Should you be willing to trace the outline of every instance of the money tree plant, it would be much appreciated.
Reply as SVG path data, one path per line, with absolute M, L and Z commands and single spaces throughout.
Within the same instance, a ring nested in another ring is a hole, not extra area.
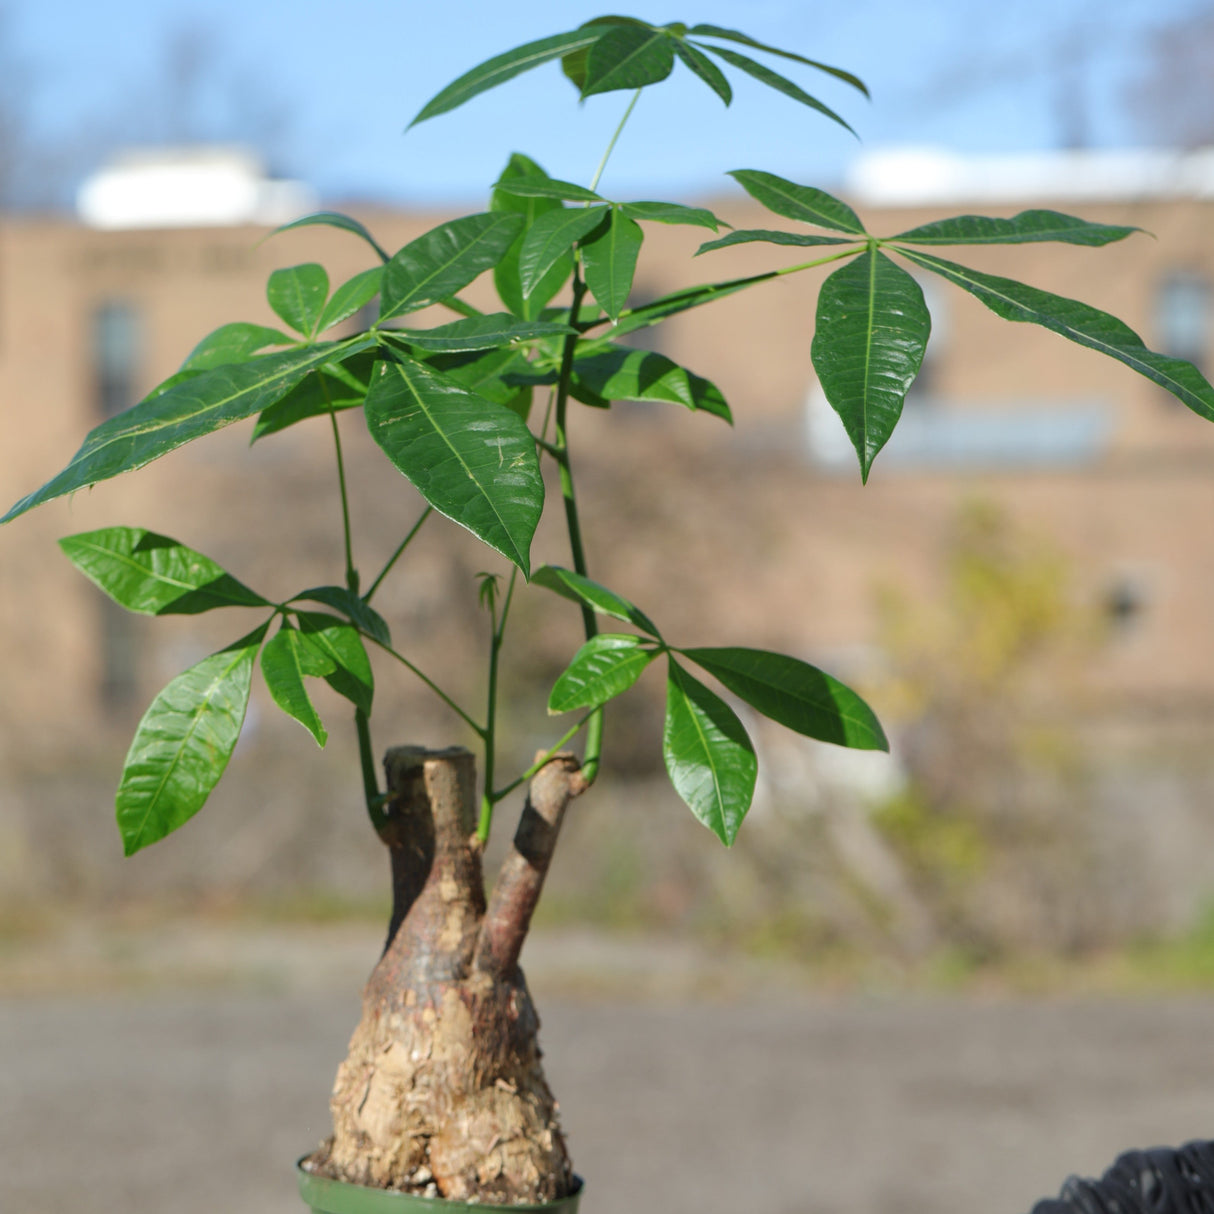
M 772 63 L 809 81 L 826 73 L 865 93 L 855 76 L 727 28 L 607 16 L 493 57 L 444 88 L 412 120 L 429 121 L 532 69 L 555 62 L 581 99 L 620 91 L 631 96 L 592 182 L 557 181 L 524 154 L 511 155 L 482 212 L 451 219 L 391 253 L 357 219 L 326 211 L 285 226 L 331 225 L 367 242 L 376 264 L 334 289 L 319 263 L 275 269 L 266 292 L 283 328 L 232 321 L 202 339 L 175 374 L 133 407 L 95 427 L 63 470 L 8 510 L 4 523 L 47 501 L 133 470 L 219 428 L 250 419 L 258 442 L 299 424 L 331 427 L 337 463 L 335 522 L 346 538 L 342 576 L 277 601 L 182 542 L 140 527 L 111 527 L 62 539 L 65 556 L 122 607 L 153 615 L 239 608 L 261 614 L 257 624 L 168 683 L 139 723 L 117 787 L 117 822 L 128 854 L 154 843 L 198 813 L 223 773 L 240 732 L 257 666 L 273 701 L 323 745 L 327 734 L 307 689 L 320 678 L 352 704 L 366 813 L 390 853 L 393 906 L 386 946 L 364 992 L 363 1013 L 333 1090 L 333 1136 L 303 1165 L 309 1174 L 342 1183 L 499 1204 L 561 1202 L 578 1188 L 539 1062 L 537 1019 L 518 960 L 567 805 L 594 783 L 600 765 L 604 706 L 656 666 L 667 680 L 662 749 L 672 785 L 694 815 L 728 846 L 735 839 L 756 787 L 756 752 L 727 696 L 811 739 L 856 748 L 887 749 L 879 721 L 856 693 L 802 659 L 748 647 L 705 647 L 666 634 L 642 607 L 593 579 L 594 560 L 583 544 L 574 471 L 578 408 L 625 400 L 666 401 L 728 424 L 731 408 L 715 385 L 686 367 L 623 340 L 639 330 L 781 277 L 829 267 L 820 288 L 810 353 L 823 390 L 854 444 L 864 480 L 894 428 L 929 341 L 931 319 L 916 275 L 932 274 L 973 295 L 1002 318 L 1039 325 L 1118 360 L 1168 390 L 1201 416 L 1214 419 L 1214 391 L 1191 364 L 1149 350 L 1129 327 L 1099 309 L 942 258 L 941 247 L 1051 241 L 1092 247 L 1119 241 L 1135 230 L 1036 209 L 1005 219 L 962 214 L 888 236 L 872 234 L 852 207 L 820 189 L 754 167 L 733 170 L 732 179 L 782 225 L 735 231 L 707 209 L 665 201 L 609 198 L 598 189 L 603 168 L 641 93 L 684 68 L 707 88 L 706 104 L 731 104 L 731 72 L 748 76 L 828 121 L 848 123 Z M 490 617 L 483 712 L 461 705 L 427 672 L 427 655 L 402 652 L 373 601 L 421 528 L 444 520 L 466 529 L 509 564 L 509 578 L 469 584 Z M 525 771 L 500 771 L 498 761 L 499 664 L 516 595 L 526 582 L 578 607 L 586 638 L 550 691 L 548 711 L 573 716 Z M 366 582 L 355 564 L 337 413 L 360 408 L 372 439 L 427 504 L 385 566 Z M 698 253 L 753 241 L 810 257 L 748 277 L 711 282 L 630 306 L 632 281 L 649 224 L 700 226 L 711 236 Z M 381 782 L 371 740 L 374 683 L 368 647 L 428 688 L 464 722 L 480 753 L 479 783 L 471 750 L 388 749 Z M 531 541 L 546 505 L 542 461 L 554 465 L 569 563 L 532 568 Z M 487 898 L 481 860 L 499 804 L 528 785 L 513 843 Z M 501 303 L 484 312 L 461 294 L 486 274 Z M 420 327 L 417 314 L 435 305 L 456 319 Z M 355 333 L 343 333 L 378 299 L 377 319 Z M 581 759 L 566 748 L 582 734 Z

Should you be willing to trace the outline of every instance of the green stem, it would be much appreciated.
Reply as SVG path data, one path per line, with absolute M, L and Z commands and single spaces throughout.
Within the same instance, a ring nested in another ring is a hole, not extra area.
M 589 188 L 593 191 L 597 189 L 598 184 L 616 144 L 641 95 L 642 89 L 638 88 L 632 97 L 603 155 Z
M 779 277 L 828 264 L 850 257 L 856 256 L 860 251 L 855 248 L 850 247 L 840 252 L 810 261 L 779 269 L 774 272 L 774 276 Z
M 554 752 L 588 722 L 587 743 L 583 771 L 588 781 L 593 781 L 599 764 L 602 741 L 602 709 L 596 709 L 570 731 L 544 759 L 499 794 L 493 793 L 498 660 L 515 580 L 513 570 L 500 624 L 494 621 L 490 657 L 488 721 L 483 736 L 486 742 L 485 783 L 477 834 L 482 844 L 487 841 L 495 802 L 541 768 Z M 561 368 L 555 403 L 556 437 L 551 445 L 542 437 L 536 441 L 558 464 L 568 532 L 574 567 L 579 574 L 588 576 L 568 448 L 566 417 L 573 365 L 579 334 L 575 332 L 566 337 L 562 353 Z M 591 191 L 596 189 L 616 144 L 643 91 L 638 88 L 631 99 L 601 159 L 590 186 Z M 580 307 L 586 292 L 579 261 L 575 261 L 572 302 L 569 313 L 569 325 L 576 330 Z M 597 622 L 593 611 L 583 605 L 582 611 L 585 636 L 589 639 L 597 634 Z
M 369 603 L 379 586 L 409 545 L 433 510 L 432 506 L 427 505 L 419 518 L 380 572 L 365 595 L 363 595 L 363 601 Z
M 567 430 L 567 411 L 574 359 L 579 333 L 567 335 L 564 345 L 555 405 L 555 429 L 554 456 L 557 461 L 572 559 L 575 571 L 583 576 L 589 576 L 583 545 L 569 450 Z M 601 754 L 603 725 L 602 712 L 600 707 L 592 713 L 589 720 L 583 769 L 587 781 L 592 782 L 596 776 Z M 578 313 L 587 289 L 579 265 L 575 262 L 572 299 L 569 316 L 570 326 L 578 330 Z M 584 633 L 588 641 L 598 633 L 597 620 L 592 608 L 582 605 Z
M 353 593 L 358 594 L 358 574 L 353 562 L 352 549 L 352 540 L 349 505 L 342 447 L 336 413 L 326 384 L 322 375 L 320 381 L 328 410 L 335 448 L 342 513 L 347 586 Z
M 491 825 L 494 801 L 491 795 L 495 773 L 496 747 L 496 719 L 499 664 L 506 624 L 516 583 L 517 567 L 512 569 L 507 592 L 499 619 L 491 602 L 490 620 L 491 625 L 486 724 L 483 736 L 485 749 L 484 770 L 484 792 L 482 796 L 477 836 L 482 846 L 487 842 Z
M 483 738 L 486 730 L 457 704 L 449 695 L 413 663 L 393 648 L 369 636 L 383 650 L 402 664 L 431 690 L 479 736 Z
M 368 718 L 361 708 L 355 710 L 355 722 L 358 739 L 359 754 L 364 786 L 364 793 L 367 811 L 373 826 L 378 834 L 382 834 L 388 820 L 382 809 L 382 796 L 379 790 Z
M 512 602 L 517 580 L 518 570 L 517 566 L 512 566 L 507 592 L 503 605 L 501 617 L 498 623 L 497 632 L 499 642 L 504 636 L 506 624 Z
M 531 778 L 547 764 L 587 723 L 599 710 L 595 709 L 583 716 L 575 725 L 571 726 L 559 740 L 522 774 L 509 784 L 491 794 L 491 800 L 495 803 L 508 795 L 523 783 Z
M 381 806 L 381 798 L 375 766 L 368 716 L 362 709 L 355 709 L 355 721 L 366 808 L 376 834 L 382 834 L 387 821 Z M 353 562 L 349 504 L 342 448 L 336 412 L 322 375 L 320 381 L 328 409 L 335 448 L 342 512 L 347 588 L 357 596 L 359 584 L 359 576 Z
M 555 397 L 555 391 L 550 390 L 548 396 L 548 401 L 545 410 L 544 419 L 540 433 L 539 440 L 546 450 L 551 453 L 551 446 L 546 442 L 548 430 L 552 415 Z
M 702 301 L 689 307 L 701 306 L 750 286 L 776 278 L 780 271 L 767 271 L 742 278 L 695 286 L 680 291 L 669 297 L 643 306 L 650 308 L 677 301 L 705 290 L 712 290 L 720 293 L 704 297 Z M 611 318 L 605 315 L 586 322 L 580 327 L 583 334 L 612 323 Z M 631 318 L 644 309 L 626 309 L 621 310 L 616 325 Z M 648 323 L 659 323 L 670 315 L 677 314 L 677 310 L 673 313 L 664 313 Z M 609 336 L 595 340 L 594 345 L 611 340 Z
M 645 307 L 655 307 L 659 303 L 667 302 L 691 295 L 706 289 L 719 290 L 720 294 L 707 296 L 691 307 L 701 306 L 751 286 L 790 274 L 817 267 L 857 255 L 861 251 L 853 246 L 839 252 L 814 260 L 742 278 L 688 288 L 675 294 L 665 301 L 660 300 Z M 585 322 L 580 327 L 582 333 L 588 333 L 593 330 L 612 323 L 610 317 L 605 316 Z M 620 324 L 633 317 L 641 309 L 624 309 L 620 313 L 616 324 Z M 599 338 L 588 346 L 592 350 L 610 338 Z M 657 316 L 651 323 L 658 323 L 669 315 L 677 314 L 673 312 Z

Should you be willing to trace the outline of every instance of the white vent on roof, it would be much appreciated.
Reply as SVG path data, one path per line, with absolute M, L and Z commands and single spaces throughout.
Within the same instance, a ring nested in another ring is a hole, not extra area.
M 1164 149 L 1088 150 L 992 155 L 965 155 L 938 148 L 904 147 L 872 151 L 855 159 L 846 176 L 846 195 L 868 205 L 901 206 L 974 203 L 1011 204 L 1068 200 L 1111 201 L 1158 197 L 1208 197 L 1214 195 L 1214 148 L 1185 152 Z
M 82 222 L 95 228 L 112 229 L 224 226 L 245 224 L 278 225 L 316 208 L 316 199 L 311 188 L 301 182 L 269 179 L 257 157 L 240 148 L 214 147 L 126 151 L 85 180 L 77 193 L 77 213 Z

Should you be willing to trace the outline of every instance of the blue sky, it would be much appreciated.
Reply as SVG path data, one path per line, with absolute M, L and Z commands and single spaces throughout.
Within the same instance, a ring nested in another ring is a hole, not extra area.
M 1022 150 L 1057 145 L 1068 72 L 1090 141 L 1103 147 L 1141 141 L 1119 96 L 1125 81 L 1140 70 L 1152 27 L 1205 6 L 1193 0 L 1017 0 L 1002 7 L 980 0 L 860 0 L 830 4 L 783 0 L 694 0 L 685 10 L 658 8 L 645 0 L 620 8 L 580 0 L 493 2 L 489 0 L 241 0 L 112 0 L 111 4 L 9 0 L 9 46 L 30 68 L 27 97 L 30 126 L 47 146 L 82 141 L 96 156 L 112 137 L 153 122 L 166 105 L 166 46 L 176 31 L 200 30 L 212 46 L 210 81 L 198 105 L 202 128 L 240 136 L 243 113 L 254 126 L 273 110 L 286 117 L 272 143 L 279 167 L 310 181 L 331 201 L 358 197 L 417 203 L 475 202 L 513 149 L 528 151 L 554 175 L 587 181 L 628 98 L 622 93 L 596 97 L 583 106 L 552 64 L 404 135 L 405 123 L 429 96 L 472 64 L 519 43 L 565 29 L 608 10 L 660 21 L 682 19 L 723 25 L 857 72 L 872 88 L 872 103 L 826 77 L 789 65 L 788 74 L 842 112 L 860 133 L 863 143 L 792 102 L 742 82 L 729 111 L 680 67 L 669 81 L 645 95 L 603 181 L 606 191 L 683 197 L 712 189 L 725 169 L 754 166 L 829 185 L 860 148 L 913 142 L 974 151 Z

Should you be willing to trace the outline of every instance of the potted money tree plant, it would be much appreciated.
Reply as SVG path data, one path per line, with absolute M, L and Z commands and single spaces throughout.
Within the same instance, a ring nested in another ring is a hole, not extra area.
M 942 278 L 1008 320 L 1035 323 L 1120 361 L 1168 390 L 1201 416 L 1214 419 L 1214 391 L 1191 364 L 1150 351 L 1130 328 L 1096 308 L 941 258 L 940 247 L 1054 241 L 1096 247 L 1134 231 L 1039 209 L 1000 219 L 963 214 L 888 236 L 871 234 L 853 208 L 822 190 L 751 167 L 730 174 L 752 199 L 784 222 L 772 229 L 730 230 L 709 210 L 667 201 L 609 199 L 590 183 L 558 181 L 517 153 L 490 191 L 488 210 L 447 221 L 391 253 L 355 218 L 323 211 L 286 226 L 332 225 L 367 242 L 377 264 L 334 289 L 320 264 L 292 265 L 272 272 L 266 293 L 282 329 L 234 321 L 203 338 L 176 373 L 135 406 L 95 427 L 64 469 L 7 511 L 5 523 L 44 502 L 135 469 L 219 428 L 250 419 L 260 440 L 299 424 L 332 427 L 341 487 L 333 508 L 347 540 L 344 577 L 277 602 L 180 541 L 140 527 L 114 527 L 62 539 L 66 557 L 124 608 L 155 615 L 239 608 L 261 613 L 255 626 L 169 682 L 140 721 L 120 776 L 116 817 L 128 855 L 160 839 L 199 812 L 224 770 L 240 732 L 257 666 L 276 705 L 325 742 L 307 680 L 323 679 L 353 706 L 366 813 L 389 854 L 393 903 L 387 943 L 365 989 L 362 1014 L 332 1093 L 333 1136 L 298 1167 L 303 1198 L 318 1212 L 398 1211 L 420 1201 L 573 1210 L 579 1189 L 539 1060 L 537 1019 L 518 960 L 568 804 L 594 784 L 600 763 L 604 706 L 655 666 L 667 679 L 662 746 L 669 779 L 695 816 L 729 846 L 749 809 L 756 780 L 756 752 L 737 713 L 705 677 L 758 713 L 813 739 L 854 748 L 887 749 L 881 726 L 863 700 L 832 676 L 796 658 L 746 647 L 696 647 L 666 634 L 642 608 L 593 579 L 594 560 L 583 544 L 574 474 L 577 408 L 625 400 L 666 401 L 729 422 L 731 409 L 715 385 L 662 355 L 626 343 L 626 335 L 774 279 L 824 266 L 811 353 L 822 389 L 853 441 L 864 480 L 896 423 L 929 341 L 931 321 L 916 275 Z M 631 98 L 603 158 L 604 165 L 641 92 L 686 69 L 706 87 L 706 104 L 731 104 L 731 72 L 749 76 L 834 123 L 844 119 L 771 64 L 808 79 L 825 72 L 864 92 L 854 75 L 724 28 L 608 16 L 507 52 L 475 67 L 432 98 L 412 121 L 429 121 L 542 64 L 557 64 L 581 98 L 623 90 Z M 397 648 L 372 599 L 428 519 L 462 526 L 509 563 L 509 579 L 475 585 L 491 622 L 484 713 L 467 711 Z M 586 638 L 550 691 L 547 709 L 573 718 L 525 771 L 500 772 L 497 761 L 499 664 L 517 591 L 527 582 L 577 606 Z M 427 504 L 385 567 L 367 583 L 355 565 L 336 413 L 361 408 L 370 436 Z M 749 241 L 800 250 L 794 263 L 746 278 L 717 281 L 630 306 L 630 291 L 647 224 L 697 225 L 711 234 L 700 253 Z M 388 749 L 381 781 L 371 742 L 373 678 L 367 647 L 393 658 L 461 717 L 480 749 L 480 776 L 471 750 Z M 551 461 L 568 542 L 568 565 L 531 567 L 531 541 L 546 506 L 542 463 Z M 527 788 L 512 844 L 487 896 L 481 859 L 500 804 Z M 501 303 L 488 312 L 471 305 L 461 292 L 482 275 L 490 275 Z M 342 337 L 333 330 L 379 299 L 375 320 Z M 422 327 L 416 315 L 435 304 L 456 318 Z M 581 758 L 566 749 L 581 734 Z

